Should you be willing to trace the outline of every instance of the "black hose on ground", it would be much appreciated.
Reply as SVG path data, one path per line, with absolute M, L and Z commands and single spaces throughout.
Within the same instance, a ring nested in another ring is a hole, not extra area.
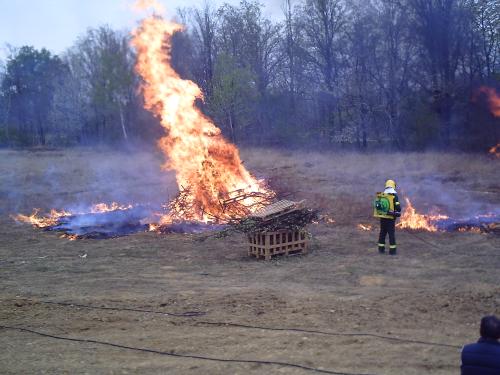
M 297 328 L 269 327 L 227 322 L 196 320 L 196 324 L 204 325 L 223 326 L 234 327 L 248 329 L 253 329 L 288 332 L 293 332 L 315 334 L 330 336 L 361 337 L 367 337 L 387 340 L 391 341 L 433 346 L 453 348 L 459 350 L 462 346 L 450 344 L 446 344 L 420 340 L 416 340 L 390 336 L 377 334 L 366 332 L 356 332 L 352 333 L 346 332 L 332 332 L 317 330 L 312 330 Z M 131 308 L 109 307 L 101 307 L 67 302 L 45 301 L 32 301 L 44 304 L 59 305 L 69 307 L 74 307 L 99 310 L 126 311 L 149 313 L 184 318 L 195 318 L 201 316 L 206 315 L 206 312 L 191 311 L 180 313 L 173 313 L 150 310 Z
M 188 311 L 180 313 L 163 312 L 143 309 L 131 308 L 106 307 L 102 307 L 86 305 L 68 302 L 44 301 L 35 301 L 37 302 L 45 304 L 62 305 L 60 306 L 77 307 L 82 308 L 102 310 L 121 311 L 126 311 L 147 313 L 163 315 L 175 317 L 186 317 L 184 318 L 202 316 L 206 314 L 206 312 L 196 311 Z
M 432 346 L 446 347 L 451 348 L 458 349 L 462 347 L 457 345 L 437 343 L 420 340 L 415 340 L 369 333 L 362 332 L 352 333 L 328 332 L 316 330 L 311 330 L 296 328 L 277 328 L 257 326 L 234 323 L 226 323 L 202 321 L 197 322 L 201 324 L 223 326 L 230 326 L 242 328 L 276 331 L 288 331 L 292 332 L 316 334 L 331 336 L 360 337 L 368 337 L 382 339 L 392 341 L 416 344 Z
M 204 355 L 184 354 L 169 352 L 146 348 L 141 348 L 91 339 L 75 338 L 54 335 L 33 330 L 28 328 L 0 325 L 0 329 L 15 330 L 25 332 L 52 339 L 83 343 L 95 344 L 113 347 L 116 348 L 136 351 L 179 358 L 192 359 L 230 363 L 251 364 L 270 365 L 295 368 L 318 373 L 338 375 L 375 375 L 377 374 L 348 373 L 317 368 L 286 362 L 262 360 L 238 359 L 231 359 L 203 356 Z

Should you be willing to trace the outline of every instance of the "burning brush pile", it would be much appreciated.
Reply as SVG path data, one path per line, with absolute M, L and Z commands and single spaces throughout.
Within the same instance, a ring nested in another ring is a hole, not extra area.
M 180 192 L 174 200 L 159 208 L 153 208 L 136 205 L 99 204 L 82 211 L 69 210 L 53 211 L 43 216 L 38 209 L 30 215 L 16 215 L 15 219 L 44 229 L 61 231 L 72 239 L 84 237 L 101 238 L 147 230 L 164 232 L 192 230 L 196 231 L 209 227 L 232 223 L 262 209 L 274 199 L 275 193 L 268 188 L 263 180 L 259 180 L 250 174 L 243 165 L 236 147 L 224 139 L 219 128 L 196 107 L 195 102 L 204 98 L 201 90 L 194 82 L 182 79 L 174 70 L 171 64 L 171 44 L 174 33 L 183 29 L 181 25 L 166 21 L 156 13 L 143 20 L 139 27 L 133 31 L 132 44 L 137 54 L 136 72 L 142 79 L 142 91 L 146 108 L 158 118 L 165 131 L 165 136 L 158 141 L 158 146 L 167 160 L 162 168 L 175 171 L 177 184 Z M 162 12 L 152 1 L 139 1 L 138 5 L 156 6 L 155 12 Z

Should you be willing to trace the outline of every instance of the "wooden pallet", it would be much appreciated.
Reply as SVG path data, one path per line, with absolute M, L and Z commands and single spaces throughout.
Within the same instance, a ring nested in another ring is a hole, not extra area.
M 248 235 L 248 255 L 258 258 L 263 258 L 266 260 L 270 260 L 272 256 L 281 254 L 288 255 L 300 253 L 307 253 L 309 238 L 307 231 L 303 229 L 294 231 L 286 229 L 272 232 L 256 232 Z
M 261 210 L 251 215 L 250 217 L 256 219 L 263 221 L 267 221 L 283 215 L 287 214 L 303 207 L 304 201 L 296 202 L 285 200 L 280 201 L 267 206 Z

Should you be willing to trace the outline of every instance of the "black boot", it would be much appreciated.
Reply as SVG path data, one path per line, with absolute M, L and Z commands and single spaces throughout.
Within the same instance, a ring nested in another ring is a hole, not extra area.
M 397 250 L 396 247 L 390 247 L 389 252 L 390 255 L 395 255 L 397 254 Z
M 378 250 L 380 254 L 384 254 L 385 252 L 385 244 L 381 245 L 380 243 L 378 246 Z

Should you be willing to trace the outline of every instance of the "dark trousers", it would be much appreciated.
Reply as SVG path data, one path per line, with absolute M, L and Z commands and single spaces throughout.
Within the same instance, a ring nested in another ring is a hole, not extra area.
M 390 250 L 392 251 L 396 251 L 395 227 L 396 219 L 380 218 L 380 231 L 378 244 L 379 250 L 385 250 L 385 243 L 386 235 L 389 234 Z

